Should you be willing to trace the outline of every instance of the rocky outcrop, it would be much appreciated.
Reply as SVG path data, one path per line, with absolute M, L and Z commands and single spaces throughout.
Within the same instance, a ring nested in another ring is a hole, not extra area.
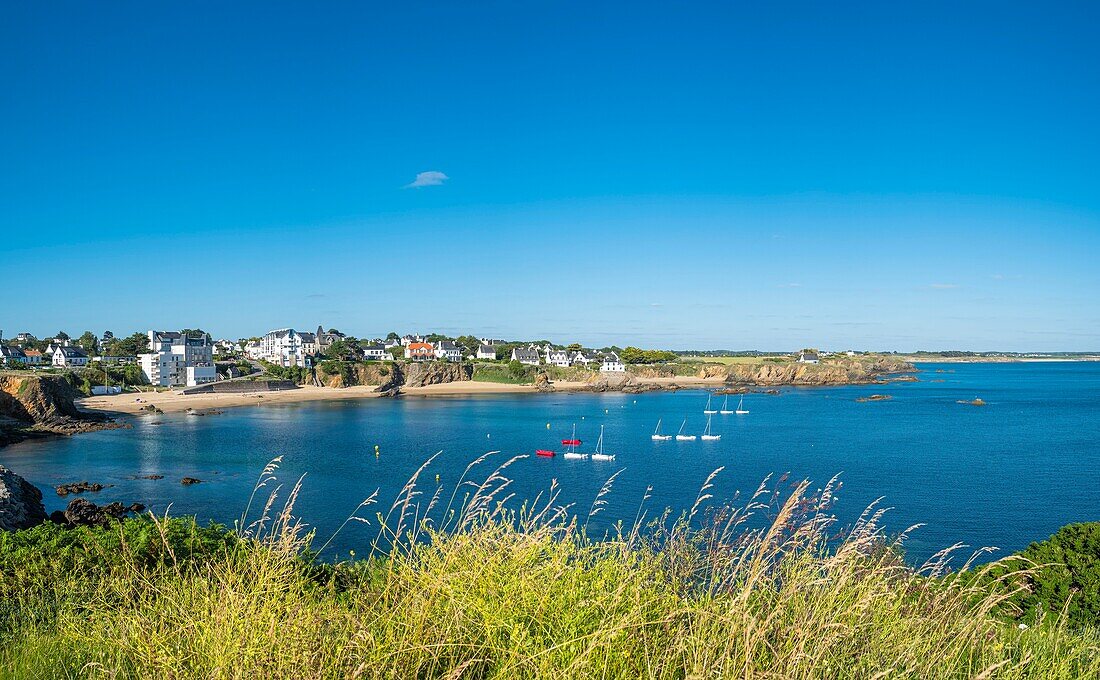
M 119 502 L 114 502 L 101 506 L 84 499 L 73 499 L 64 511 L 57 511 L 50 516 L 51 521 L 72 526 L 106 526 L 113 520 L 121 520 L 130 512 L 139 513 L 145 510 L 145 506 L 139 502 L 126 506 Z
M 433 362 L 407 364 L 404 369 L 405 376 L 404 385 L 408 387 L 415 387 L 471 380 L 473 375 L 473 367 L 469 364 Z
M 534 384 L 535 390 L 539 392 L 552 392 L 556 390 L 551 383 L 548 376 L 545 372 L 540 372 L 536 377 Z
M 0 446 L 39 434 L 62 434 L 67 435 L 121 426 L 110 422 L 105 415 L 81 412 L 74 401 L 83 395 L 74 388 L 61 375 L 36 375 L 6 374 L 0 376 Z
M 47 517 L 42 502 L 41 491 L 21 477 L 3 466 L 0 466 L 0 530 L 9 531 L 30 528 L 44 521 Z
M 734 364 L 726 367 L 726 382 L 737 385 L 772 386 L 788 385 L 793 386 L 816 386 L 878 383 L 887 375 L 915 370 L 913 366 L 903 361 L 886 357 L 871 361 L 848 359 L 829 361 L 819 364 L 801 364 L 796 362 L 748 364 Z

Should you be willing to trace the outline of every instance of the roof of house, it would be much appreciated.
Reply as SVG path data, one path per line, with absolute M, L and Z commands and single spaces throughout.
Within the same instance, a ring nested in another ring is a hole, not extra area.
M 368 345 L 362 346 L 363 351 L 366 352 L 370 351 L 375 352 L 384 352 L 385 348 L 380 344 L 370 344 Z
M 607 352 L 602 357 L 603 362 L 619 362 L 620 360 L 619 356 L 614 352 Z
M 409 343 L 408 347 L 410 351 L 417 350 L 422 350 L 433 351 L 433 345 L 429 343 L 419 342 Z
M 38 350 L 34 349 L 25 349 L 23 351 L 25 356 L 29 357 L 32 356 L 42 356 L 42 352 Z
M 66 358 L 86 358 L 88 356 L 84 350 L 75 346 L 66 346 L 58 348 L 58 351 L 62 352 Z
M 537 352 L 531 349 L 517 348 L 513 352 L 513 356 L 518 360 L 538 360 L 539 356 Z
M 451 341 L 445 340 L 441 340 L 435 345 L 436 349 L 447 351 L 460 351 L 456 344 Z
M 819 355 L 815 352 L 806 351 L 802 351 L 800 354 L 800 358 L 813 359 L 817 359 Z
M 316 335 L 313 333 L 303 332 L 299 332 L 299 336 L 303 342 L 313 343 L 316 342 Z
M 11 358 L 24 358 L 27 356 L 22 349 L 12 346 L 0 346 L 0 356 Z
M 486 344 L 479 344 L 478 351 L 480 353 L 491 353 L 495 354 L 495 349 L 492 345 Z

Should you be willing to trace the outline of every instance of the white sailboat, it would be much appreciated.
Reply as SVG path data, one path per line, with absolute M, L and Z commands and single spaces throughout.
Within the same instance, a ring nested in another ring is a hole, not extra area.
M 716 441 L 721 439 L 721 435 L 711 434 L 711 417 L 708 417 L 707 422 L 704 433 L 701 437 L 702 440 L 707 441 Z
M 748 414 L 749 412 L 748 410 L 744 409 L 743 404 L 743 395 L 742 395 L 736 410 L 736 414 Z
M 711 404 L 712 394 L 708 393 L 708 399 L 706 405 L 704 409 L 704 414 L 713 414 L 717 412 L 716 410 L 712 409 Z
M 651 436 L 651 439 L 655 441 L 666 441 L 672 439 L 672 435 L 665 435 L 660 433 L 661 423 L 661 419 L 659 419 L 656 427 L 654 432 Z
M 607 454 L 603 453 L 603 440 L 604 428 L 601 426 L 600 434 L 597 442 L 596 449 L 591 455 L 591 460 L 610 461 L 615 459 L 615 454 Z
M 684 428 L 686 425 L 686 418 L 685 418 L 675 438 L 678 441 L 693 441 L 698 438 L 694 435 L 684 435 L 683 432 Z
M 575 442 L 577 441 L 576 436 L 576 426 L 574 423 L 572 436 L 566 452 L 563 453 L 563 458 L 568 459 L 588 459 L 588 454 L 580 453 L 576 452 L 576 446 Z
M 723 405 L 719 413 L 725 415 L 734 413 L 734 411 L 728 409 L 728 393 L 724 400 Z

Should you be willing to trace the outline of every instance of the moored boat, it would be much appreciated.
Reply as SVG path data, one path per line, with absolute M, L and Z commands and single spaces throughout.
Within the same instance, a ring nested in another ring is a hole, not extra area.
M 568 448 L 563 454 L 563 458 L 570 459 L 587 459 L 589 454 L 578 453 L 575 448 L 580 445 L 581 441 L 576 438 L 576 425 L 574 424 L 571 438 L 567 440 L 563 440 L 563 442 Z
M 656 427 L 654 432 L 651 436 L 651 439 L 655 441 L 666 441 L 672 439 L 672 435 L 665 435 L 660 433 L 661 423 L 661 419 L 659 419 Z
M 722 408 L 720 409 L 719 413 L 725 415 L 734 413 L 734 411 L 728 409 L 728 393 L 725 397 Z
M 536 455 L 542 457 L 552 457 L 556 456 L 556 452 L 551 450 L 546 450 L 540 449 L 536 451 Z
M 736 414 L 748 414 L 749 412 L 748 410 L 744 409 L 743 404 L 743 395 L 742 395 L 736 410 Z
M 718 412 L 711 407 L 712 394 L 708 393 L 708 399 L 703 412 L 705 414 L 713 414 Z
M 705 441 L 716 441 L 721 439 L 721 435 L 716 435 L 711 433 L 711 417 L 708 417 L 707 424 L 701 439 Z
M 600 434 L 597 442 L 596 449 L 590 456 L 592 460 L 611 461 L 615 459 L 615 454 L 605 454 L 603 451 L 603 441 L 604 427 L 601 426 Z
M 684 435 L 683 432 L 684 428 L 686 425 L 686 418 L 685 418 L 675 438 L 678 441 L 693 441 L 698 438 L 694 435 Z

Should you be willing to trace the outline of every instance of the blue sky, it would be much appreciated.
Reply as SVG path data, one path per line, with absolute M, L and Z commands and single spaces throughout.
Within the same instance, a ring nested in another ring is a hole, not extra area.
M 430 331 L 665 347 L 1100 350 L 1100 43 L 1093 38 L 1100 10 L 1096 3 L 772 3 L 711 5 L 514 3 L 327 4 L 8 3 L 0 11 L 0 259 L 8 286 L 0 304 L 0 326 L 6 335 L 202 326 L 219 336 L 244 337 L 282 326 L 333 326 L 359 336 Z

